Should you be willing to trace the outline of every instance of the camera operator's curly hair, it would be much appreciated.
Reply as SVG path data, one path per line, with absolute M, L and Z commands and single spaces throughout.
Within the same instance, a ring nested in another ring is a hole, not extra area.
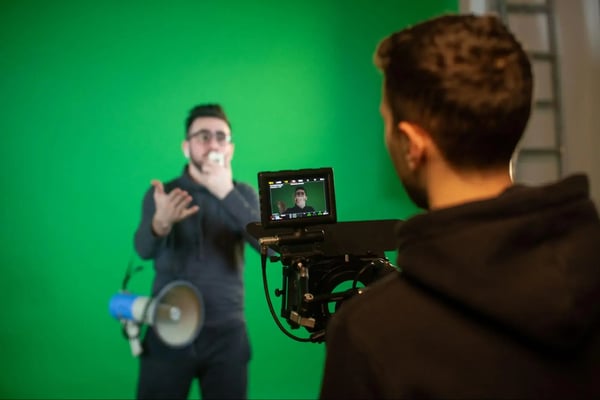
M 395 127 L 401 121 L 413 122 L 428 131 L 448 162 L 459 168 L 472 168 L 507 165 L 525 129 L 530 115 L 533 85 L 530 61 L 520 44 L 499 19 L 493 16 L 477 17 L 470 15 L 445 15 L 395 33 L 386 38 L 379 44 L 375 54 L 375 63 L 384 75 L 384 98 L 391 108 Z

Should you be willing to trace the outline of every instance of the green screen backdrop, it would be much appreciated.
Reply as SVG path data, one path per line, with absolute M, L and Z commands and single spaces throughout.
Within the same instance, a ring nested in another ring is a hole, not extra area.
M 408 200 L 385 152 L 379 106 L 381 78 L 371 59 L 378 40 L 395 30 L 447 11 L 457 12 L 457 1 L 425 0 L 416 1 L 308 0 L 302 2 L 220 1 L 74 1 L 4 0 L 0 2 L 0 131 L 2 135 L 0 231 L 2 271 L 0 282 L 1 326 L 0 333 L 0 397 L 14 399 L 126 399 L 134 396 L 138 364 L 122 334 L 120 324 L 108 314 L 108 301 L 120 288 L 128 263 L 145 267 L 130 280 L 129 290 L 148 296 L 153 273 L 151 264 L 137 260 L 133 250 L 133 234 L 139 220 L 142 196 L 152 179 L 169 180 L 180 173 L 185 161 L 180 148 L 186 113 L 194 104 L 211 101 L 223 104 L 232 122 L 236 153 L 233 161 L 234 177 L 257 187 L 257 172 L 332 166 L 335 176 L 338 221 L 406 218 L 417 211 Z M 324 359 L 324 344 L 297 343 L 280 333 L 268 311 L 262 286 L 259 255 L 248 246 L 245 275 L 247 316 L 253 352 L 250 368 L 249 396 L 262 399 L 317 398 Z M 269 264 L 270 292 L 281 285 L 281 264 Z M 189 397 L 199 398 L 195 386 Z M 277 309 L 281 298 L 273 298 Z

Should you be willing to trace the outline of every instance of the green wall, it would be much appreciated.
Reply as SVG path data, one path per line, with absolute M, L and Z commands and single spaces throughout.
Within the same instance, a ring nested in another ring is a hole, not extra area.
M 57 1 L 1 0 L 0 5 L 0 132 L 2 136 L 0 231 L 2 274 L 0 281 L 1 326 L 0 335 L 0 397 L 13 399 L 54 398 L 132 398 L 138 369 L 117 322 L 108 315 L 108 299 L 119 290 L 127 264 L 134 259 L 132 236 L 139 219 L 142 195 L 153 178 L 166 180 L 178 174 L 185 162 L 180 150 L 185 113 L 196 103 L 216 100 L 224 105 L 232 121 L 236 145 L 234 177 L 257 186 L 256 173 L 262 171 L 328 166 L 334 167 L 339 221 L 404 218 L 416 212 L 395 176 L 384 148 L 379 107 L 380 77 L 371 61 L 375 45 L 383 36 L 410 23 L 457 8 L 457 1 L 422 0 L 418 2 L 383 0 L 277 2 L 133 1 Z M 249 249 L 246 270 L 247 314 L 253 349 L 249 390 L 252 398 L 315 398 L 318 393 L 325 346 L 292 342 L 277 329 L 269 314 L 262 289 L 259 255 Z M 152 268 L 144 262 L 145 269 L 132 278 L 130 290 L 149 295 Z M 281 284 L 281 265 L 272 264 L 268 273 L 272 291 Z

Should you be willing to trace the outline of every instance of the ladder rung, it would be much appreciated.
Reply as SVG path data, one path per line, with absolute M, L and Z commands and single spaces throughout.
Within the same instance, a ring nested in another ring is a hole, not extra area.
M 558 148 L 522 148 L 518 150 L 518 154 L 527 156 L 528 155 L 550 155 L 561 156 L 562 154 L 562 150 Z
M 539 52 L 531 51 L 533 52 L 528 52 L 529 57 L 535 61 L 543 61 L 554 62 L 556 58 L 554 53 L 544 52 Z
M 508 13 L 530 14 L 541 13 L 549 13 L 549 7 L 545 4 L 515 3 L 506 3 L 506 9 Z
M 536 100 L 534 104 L 535 108 L 542 109 L 554 109 L 556 106 L 556 102 L 553 100 L 549 99 L 546 99 L 542 100 Z

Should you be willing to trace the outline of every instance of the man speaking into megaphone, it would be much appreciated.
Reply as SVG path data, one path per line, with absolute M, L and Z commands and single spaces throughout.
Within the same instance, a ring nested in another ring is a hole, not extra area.
M 204 104 L 192 108 L 186 120 L 182 152 L 188 160 L 180 176 L 166 183 L 154 179 L 144 197 L 141 220 L 135 235 L 135 248 L 141 259 L 154 259 L 155 275 L 152 292 L 157 293 L 174 281 L 186 281 L 198 289 L 203 301 L 203 325 L 196 339 L 186 346 L 171 346 L 160 338 L 155 325 L 149 326 L 142 343 L 143 350 L 140 356 L 140 373 L 137 391 L 137 398 L 187 398 L 192 381 L 198 379 L 202 398 L 231 398 L 242 399 L 247 397 L 247 367 L 250 357 L 250 347 L 245 323 L 243 276 L 245 240 L 258 249 L 256 240 L 247 234 L 245 227 L 248 223 L 261 220 L 257 193 L 249 184 L 233 181 L 231 164 L 234 148 L 230 124 L 221 106 L 214 104 Z

